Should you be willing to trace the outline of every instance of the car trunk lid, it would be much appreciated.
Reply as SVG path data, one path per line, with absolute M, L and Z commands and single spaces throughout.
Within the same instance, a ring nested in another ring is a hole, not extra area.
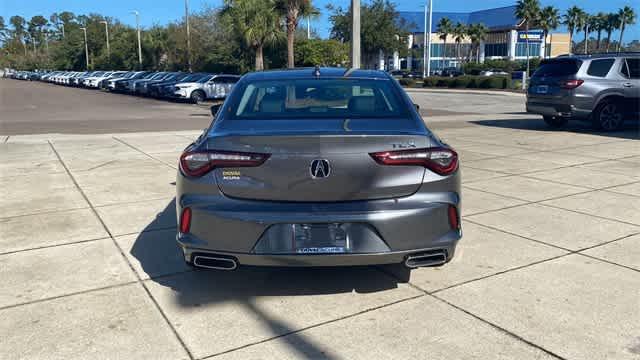
M 206 149 L 270 154 L 269 159 L 259 167 L 215 169 L 213 174 L 220 189 L 225 195 L 236 198 L 277 201 L 326 202 L 364 200 L 407 196 L 416 192 L 422 182 L 425 168 L 416 166 L 382 166 L 375 162 L 369 153 L 404 148 L 419 148 L 431 146 L 431 139 L 419 130 L 412 119 L 366 119 L 332 120 L 270 120 L 264 121 L 244 120 L 224 122 L 224 128 L 216 129 L 215 136 L 209 137 L 206 143 Z

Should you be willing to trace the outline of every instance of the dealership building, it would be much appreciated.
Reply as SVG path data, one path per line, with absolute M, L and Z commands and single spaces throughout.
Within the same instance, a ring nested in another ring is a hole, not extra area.
M 549 33 L 544 42 L 542 31 L 538 29 L 531 29 L 526 33 L 522 21 L 515 16 L 515 6 L 509 6 L 465 13 L 447 12 L 433 12 L 432 16 L 430 37 L 431 41 L 431 70 L 437 70 L 446 67 L 458 66 L 467 56 L 471 47 L 470 39 L 466 37 L 457 45 L 453 35 L 448 34 L 445 49 L 443 39 L 440 38 L 441 34 L 437 33 L 439 21 L 443 18 L 448 18 L 453 24 L 460 23 L 466 25 L 482 23 L 489 29 L 486 40 L 480 43 L 478 58 L 482 63 L 486 59 L 496 59 L 525 60 L 527 55 L 527 36 L 529 40 L 529 55 L 533 57 L 542 57 L 546 55 L 552 57 L 569 53 L 570 49 L 569 43 L 570 38 L 568 33 Z M 400 19 L 409 32 L 408 43 L 409 50 L 406 57 L 400 57 L 398 52 L 387 58 L 385 67 L 389 69 L 402 70 L 422 69 L 422 53 L 425 30 L 424 12 L 399 12 Z M 474 51 L 473 60 L 477 57 Z M 384 57 L 381 62 L 385 62 Z

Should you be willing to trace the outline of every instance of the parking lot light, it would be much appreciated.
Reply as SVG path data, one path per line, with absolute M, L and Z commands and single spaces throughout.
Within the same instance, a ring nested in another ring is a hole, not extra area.
M 79 29 L 83 30 L 84 34 L 85 50 L 86 64 L 86 68 L 88 71 L 89 67 L 89 58 L 88 51 L 87 34 L 86 27 L 82 27 Z

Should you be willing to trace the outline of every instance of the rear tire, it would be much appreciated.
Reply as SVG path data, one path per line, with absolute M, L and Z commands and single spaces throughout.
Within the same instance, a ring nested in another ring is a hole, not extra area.
M 552 116 L 544 116 L 543 119 L 546 124 L 553 128 L 560 128 L 564 127 L 568 123 L 568 119 L 567 118 Z
M 200 90 L 196 90 L 192 92 L 190 98 L 193 103 L 197 104 L 205 100 L 205 93 Z
M 610 131 L 620 130 L 624 123 L 624 112 L 621 104 L 614 100 L 607 100 L 605 99 L 597 106 L 592 116 L 592 121 L 595 128 L 599 130 Z

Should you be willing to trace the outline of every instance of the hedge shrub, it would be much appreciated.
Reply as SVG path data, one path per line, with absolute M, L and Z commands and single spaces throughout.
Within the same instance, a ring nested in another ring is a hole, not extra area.
M 423 80 L 423 87 L 457 88 L 466 88 L 473 89 L 471 88 L 492 89 L 509 89 L 518 84 L 514 83 L 512 84 L 511 78 L 507 76 L 493 76 L 489 77 L 464 75 L 466 76 L 452 77 L 428 77 Z
M 413 79 L 407 78 L 403 78 L 398 80 L 401 85 L 405 87 L 413 87 L 416 85 L 416 81 Z

